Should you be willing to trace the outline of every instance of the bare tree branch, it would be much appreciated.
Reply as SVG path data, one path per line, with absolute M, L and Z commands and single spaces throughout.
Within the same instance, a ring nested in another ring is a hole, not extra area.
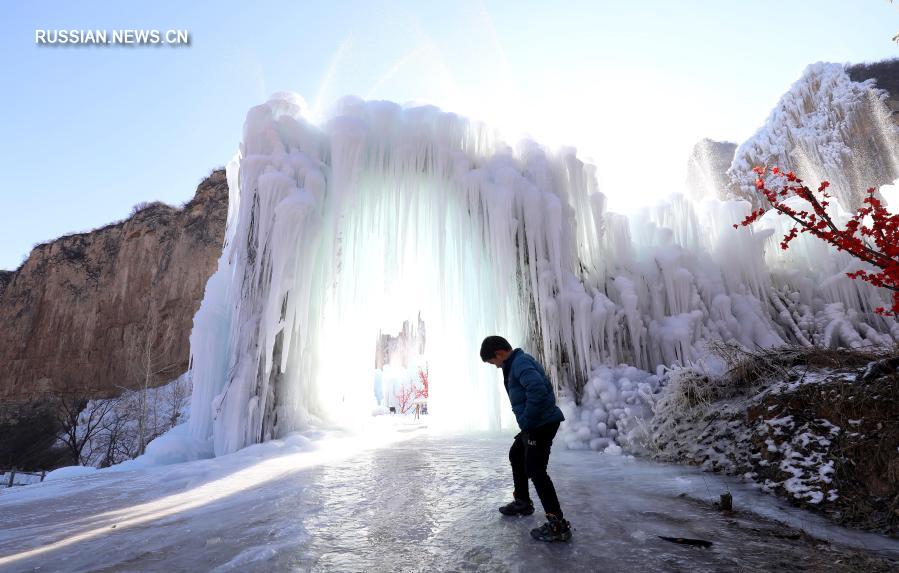
M 61 390 L 57 391 L 54 396 L 57 406 L 57 419 L 63 431 L 60 439 L 69 451 L 75 463 L 81 465 L 89 464 L 93 456 L 93 442 L 96 437 L 107 428 L 116 403 L 116 399 L 100 400 L 91 401 L 91 397 L 99 393 L 88 388 L 79 388 L 67 381 Z
M 136 456 L 143 454 L 147 443 L 157 436 L 159 429 L 156 400 L 151 404 L 149 399 L 150 390 L 175 377 L 178 364 L 168 361 L 175 339 L 175 334 L 170 323 L 163 326 L 159 310 L 155 300 L 151 298 L 147 304 L 146 313 L 139 334 L 132 342 L 130 351 L 132 376 L 136 384 L 134 389 L 138 390 L 139 402 L 137 410 L 138 431 Z M 150 419 L 152 413 L 152 424 Z

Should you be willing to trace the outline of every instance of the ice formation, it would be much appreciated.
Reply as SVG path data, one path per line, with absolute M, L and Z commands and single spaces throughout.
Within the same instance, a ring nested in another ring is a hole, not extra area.
M 733 161 L 737 146 L 735 143 L 715 141 L 706 138 L 699 141 L 694 147 L 688 160 L 686 187 L 691 199 L 698 201 L 708 198 L 724 198 L 732 185 L 727 173 Z
M 478 346 L 485 335 L 499 333 L 543 359 L 570 416 L 562 435 L 569 447 L 616 448 L 639 439 L 635 420 L 650 413 L 648 395 L 659 386 L 658 367 L 702 361 L 707 340 L 724 339 L 752 347 L 791 343 L 853 346 L 890 343 L 899 338 L 896 322 L 874 316 L 870 310 L 885 303 L 884 294 L 844 275 L 852 264 L 819 245 L 800 242 L 786 254 L 775 248 L 778 221 L 765 220 L 755 229 L 732 229 L 750 210 L 748 202 L 711 199 L 695 203 L 681 196 L 627 218 L 607 211 L 592 168 L 568 148 L 553 153 L 528 140 L 513 149 L 480 125 L 432 107 L 407 107 L 380 101 L 342 100 L 332 118 L 321 127 L 311 124 L 300 97 L 283 93 L 248 112 L 240 154 L 227 166 L 231 199 L 224 251 L 196 318 L 191 340 L 194 389 L 190 427 L 193 438 L 211 439 L 218 455 L 318 422 L 351 424 L 371 415 L 374 405 L 375 347 L 379 334 L 420 318 L 427 327 L 426 355 L 431 376 L 430 420 L 458 428 L 489 429 L 513 424 L 496 371 L 478 360 Z
M 860 205 L 865 189 L 889 183 L 899 177 L 899 130 L 890 119 L 890 112 L 884 102 L 887 94 L 874 86 L 873 80 L 858 82 L 851 80 L 844 64 L 819 63 L 809 66 L 773 109 L 765 124 L 748 140 L 739 147 L 729 172 L 737 187 L 735 194 L 741 198 L 753 200 L 755 175 L 751 170 L 756 165 L 777 165 L 787 170 L 792 170 L 815 187 L 822 180 L 828 180 L 843 209 L 854 210 Z

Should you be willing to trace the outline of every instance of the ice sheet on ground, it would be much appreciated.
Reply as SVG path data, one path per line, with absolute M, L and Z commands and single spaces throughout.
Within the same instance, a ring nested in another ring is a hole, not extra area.
M 540 524 L 538 516 L 504 520 L 495 508 L 509 497 L 511 487 L 506 455 L 512 435 L 438 436 L 414 424 L 397 431 L 369 432 L 362 438 L 334 434 L 290 437 L 217 458 L 132 471 L 104 472 L 25 487 L 0 495 L 0 508 L 6 524 L 0 532 L 0 567 L 4 572 L 29 571 L 36 567 L 64 571 L 128 570 L 301 571 L 388 570 L 595 571 L 598 563 L 611 570 L 668 571 L 689 566 L 690 571 L 765 570 L 773 548 L 745 538 L 744 517 L 726 518 L 707 504 L 729 488 L 736 508 L 749 508 L 824 538 L 899 556 L 899 542 L 839 528 L 803 511 L 779 508 L 780 502 L 727 477 L 703 474 L 694 468 L 651 463 L 632 458 L 558 449 L 549 465 L 567 515 L 575 528 L 575 541 L 566 545 L 540 544 L 530 539 L 527 530 Z M 710 539 L 714 548 L 700 552 L 661 541 L 659 535 Z

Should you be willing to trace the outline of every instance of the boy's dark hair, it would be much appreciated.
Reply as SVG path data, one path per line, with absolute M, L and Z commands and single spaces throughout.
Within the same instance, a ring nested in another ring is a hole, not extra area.
M 494 358 L 496 352 L 502 350 L 511 351 L 512 347 L 506 339 L 502 337 L 493 335 L 495 336 L 488 336 L 483 340 L 480 351 L 480 356 L 482 361 L 486 362 L 490 359 Z

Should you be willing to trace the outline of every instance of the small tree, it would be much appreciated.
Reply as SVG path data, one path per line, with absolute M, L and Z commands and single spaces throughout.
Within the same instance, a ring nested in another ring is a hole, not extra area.
M 899 215 L 890 214 L 875 195 L 875 188 L 869 188 L 862 206 L 850 218 L 844 228 L 838 228 L 827 211 L 832 196 L 826 192 L 830 182 L 822 181 L 816 192 L 812 192 L 792 171 L 783 174 L 777 167 L 770 168 L 770 173 L 781 186 L 777 191 L 770 189 L 766 180 L 769 168 L 756 166 L 753 170 L 757 173 L 756 187 L 765 197 L 773 209 L 794 221 L 794 226 L 782 239 L 780 246 L 786 250 L 799 233 L 808 233 L 880 270 L 872 271 L 862 269 L 846 274 L 853 279 L 860 279 L 874 286 L 892 291 L 891 308 L 879 307 L 874 311 L 881 315 L 899 317 Z M 750 225 L 767 211 L 764 207 L 749 214 L 737 227 Z M 796 209 L 786 204 L 785 200 L 797 196 L 808 205 L 809 209 Z
M 395 396 L 396 401 L 401 413 L 406 413 L 412 404 L 416 389 L 413 384 L 403 384 L 396 393 Z
M 102 455 L 98 460 L 93 460 L 93 463 L 98 463 L 100 467 L 108 467 L 131 457 L 128 452 L 124 456 L 121 449 L 128 447 L 124 445 L 127 435 L 127 419 L 117 406 L 110 414 L 110 422 L 106 425 L 105 432 L 100 437 L 99 444 Z
M 97 393 L 67 384 L 64 389 L 55 393 L 57 408 L 57 420 L 61 429 L 60 441 L 65 445 L 75 463 L 81 465 L 89 464 L 93 456 L 94 440 L 104 432 L 115 416 L 114 411 L 117 401 L 113 399 L 91 401 L 90 396 Z
M 138 401 L 136 416 L 138 423 L 138 441 L 135 456 L 143 454 L 146 444 L 155 437 L 158 425 L 156 401 L 149 401 L 149 390 L 170 379 L 174 376 L 178 364 L 169 361 L 169 356 L 175 337 L 170 323 L 162 328 L 159 313 L 153 300 L 149 300 L 142 331 L 132 344 L 130 350 L 132 371 L 136 386 Z
M 419 367 L 419 387 L 415 389 L 415 399 L 427 399 L 429 395 L 429 373 L 427 368 L 423 369 Z
M 190 385 L 181 378 L 178 378 L 172 385 L 171 391 L 168 397 L 167 405 L 168 409 L 167 429 L 171 428 L 179 424 L 181 420 L 181 411 L 184 407 L 189 399 L 191 390 Z

